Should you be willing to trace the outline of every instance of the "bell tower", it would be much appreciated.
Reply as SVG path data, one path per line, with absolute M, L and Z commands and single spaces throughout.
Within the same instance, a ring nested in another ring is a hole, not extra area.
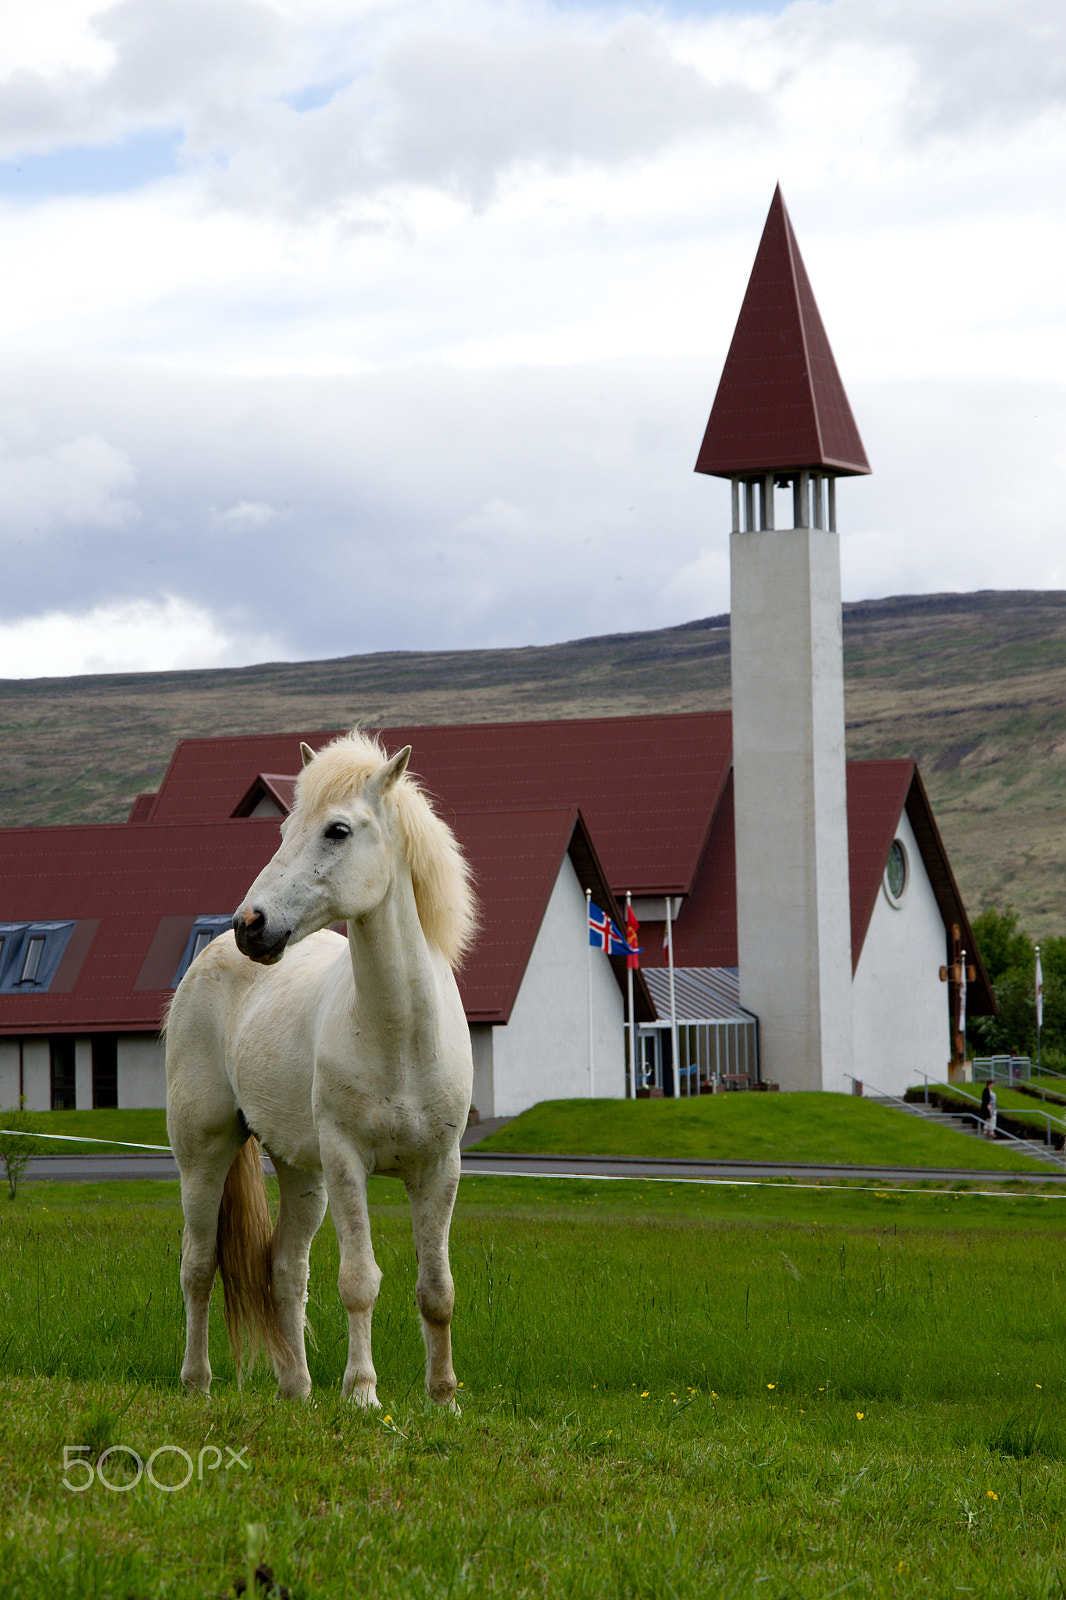
M 839 540 L 836 525 L 836 479 L 870 472 L 779 187 L 775 192 L 696 464 L 696 471 L 730 479 L 732 496 L 731 572 L 731 659 L 740 1004 L 759 1015 L 763 1076 L 789 1090 L 849 1090 L 853 1061 L 852 977 Z

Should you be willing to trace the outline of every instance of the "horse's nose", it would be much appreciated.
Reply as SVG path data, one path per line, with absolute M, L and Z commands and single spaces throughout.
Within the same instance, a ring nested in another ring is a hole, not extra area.
M 270 924 L 266 913 L 254 905 L 245 904 L 235 913 L 232 922 L 238 948 L 244 956 L 260 964 L 272 965 L 281 959 L 292 932 L 291 928 Z
M 256 907 L 246 905 L 238 909 L 232 919 L 232 925 L 234 932 L 238 937 L 250 935 L 254 937 L 262 933 L 266 920 L 264 913 Z

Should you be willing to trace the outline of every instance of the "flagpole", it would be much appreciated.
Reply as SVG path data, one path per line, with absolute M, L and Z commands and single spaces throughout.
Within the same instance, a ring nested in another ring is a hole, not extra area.
M 680 1066 L 674 974 L 674 961 L 672 931 L 672 897 L 666 896 L 666 924 L 671 1024 L 671 1040 L 674 1070 L 675 1096 L 680 1098 Z
M 635 1099 L 636 1091 L 636 1053 L 637 1039 L 634 1009 L 634 988 L 633 969 L 627 956 L 627 990 L 630 1036 L 630 1097 Z M 627 945 L 630 937 L 631 907 L 631 892 L 626 892 L 626 921 Z
M 586 888 L 586 930 L 587 964 L 588 1018 L 588 1055 L 589 1097 L 594 1098 L 593 1017 L 592 962 L 592 948 L 589 932 L 591 921 L 591 889 Z

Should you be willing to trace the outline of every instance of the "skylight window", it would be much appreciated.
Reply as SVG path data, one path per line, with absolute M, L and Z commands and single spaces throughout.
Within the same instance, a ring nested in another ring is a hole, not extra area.
M 42 956 L 45 950 L 46 940 L 43 935 L 35 933 L 30 935 L 26 942 L 21 975 L 19 979 L 19 984 L 36 984 Z
M 73 921 L 0 923 L 0 993 L 17 994 L 46 992 L 54 980 L 75 925 Z
M 232 914 L 200 916 L 195 920 L 187 941 L 183 955 L 172 982 L 172 987 L 176 988 L 193 962 L 215 939 L 229 930 L 232 925 Z

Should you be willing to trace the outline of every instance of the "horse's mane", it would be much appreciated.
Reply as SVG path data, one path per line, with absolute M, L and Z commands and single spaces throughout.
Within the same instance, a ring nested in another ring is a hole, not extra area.
M 433 810 L 418 780 L 407 772 L 392 786 L 386 797 L 399 822 L 407 865 L 410 871 L 420 923 L 427 940 L 439 948 L 453 967 L 459 965 L 477 930 L 477 909 L 469 866 L 450 827 Z M 324 746 L 301 772 L 296 785 L 295 804 L 315 807 L 338 801 L 363 788 L 368 779 L 391 758 L 378 741 L 356 729 Z

